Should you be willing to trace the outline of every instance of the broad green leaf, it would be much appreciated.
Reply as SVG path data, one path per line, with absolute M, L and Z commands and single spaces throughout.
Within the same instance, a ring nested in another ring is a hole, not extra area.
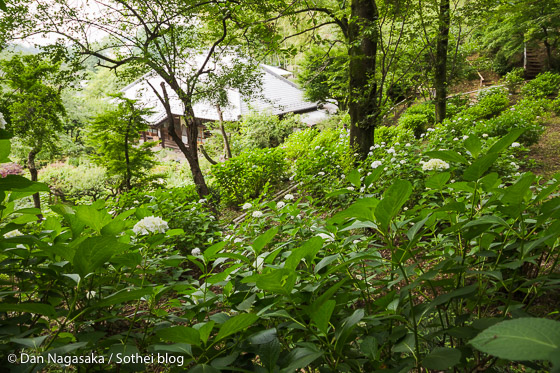
M 173 327 L 161 329 L 156 332 L 156 336 L 161 339 L 167 341 L 177 343 L 185 343 L 197 346 L 200 345 L 201 340 L 199 331 L 190 327 L 182 326 L 175 326 Z
M 227 243 L 226 241 L 222 241 L 224 242 L 219 242 L 215 244 L 204 250 L 203 254 L 204 258 L 208 261 L 210 261 L 215 258 L 215 256 L 218 252 L 222 250 L 223 248 Z
M 481 149 L 481 143 L 477 136 L 472 135 L 468 137 L 468 138 L 464 143 L 465 147 L 471 154 L 474 158 L 477 158 L 480 153 Z
M 103 227 L 112 221 L 111 217 L 106 210 L 99 210 L 91 205 L 83 205 L 75 207 L 75 213 L 76 217 L 86 225 L 94 229 L 96 232 L 100 233 Z
M 335 224 L 343 221 L 348 218 L 354 218 L 361 221 L 373 221 L 374 219 L 373 211 L 377 206 L 379 204 L 379 200 L 375 198 L 364 198 L 360 199 L 345 210 L 342 211 L 334 215 L 328 222 L 330 224 Z
M 244 313 L 233 317 L 229 319 L 221 326 L 217 335 L 214 340 L 215 343 L 231 335 L 239 332 L 244 330 L 248 328 L 256 322 L 259 318 L 256 314 L 248 313 Z
M 560 349 L 560 322 L 548 319 L 534 318 L 521 318 L 517 319 L 502 321 L 484 330 L 470 342 L 475 348 L 490 355 L 504 359 L 520 361 L 549 360 L 552 353 Z
M 296 276 L 296 271 L 284 268 L 276 269 L 269 273 L 264 274 L 256 276 L 256 286 L 261 289 L 265 291 L 287 295 L 291 292 L 295 283 L 297 275 Z
M 318 237 L 313 237 L 307 241 L 300 247 L 294 249 L 284 264 L 284 268 L 287 269 L 295 270 L 299 264 L 302 259 L 305 258 L 309 266 L 317 253 L 322 247 L 324 242 L 322 238 Z
M 280 370 L 280 373 L 292 373 L 308 366 L 314 361 L 323 355 L 323 352 L 313 350 L 307 347 L 299 347 L 294 349 L 286 356 L 285 361 L 287 361 L 287 366 Z
M 558 173 L 554 175 L 554 179 L 557 179 L 553 183 L 542 190 L 537 196 L 535 200 L 535 202 L 539 202 L 547 198 L 554 192 L 558 190 L 558 186 L 560 185 L 560 173 Z
M 129 301 L 133 300 L 137 300 L 141 298 L 146 295 L 153 293 L 153 288 L 149 287 L 138 289 L 131 290 L 125 289 L 113 294 L 103 299 L 94 305 L 96 307 L 100 307 L 111 306 L 123 303 Z
M 88 345 L 88 342 L 75 342 L 77 343 L 72 343 L 59 347 L 42 352 L 43 357 L 44 356 L 57 354 L 60 355 L 65 355 L 71 352 L 82 348 Z
M 15 304 L 5 303 L 0 304 L 0 312 L 20 312 L 31 313 L 48 316 L 53 316 L 57 314 L 54 307 L 49 304 L 35 303 L 27 302 Z
M 327 301 L 318 305 L 314 304 L 310 309 L 309 315 L 315 323 L 320 331 L 327 335 L 328 329 L 328 325 L 336 304 L 336 300 L 327 300 Z
M 522 128 L 518 129 L 511 130 L 506 136 L 505 136 L 499 140 L 489 149 L 487 153 L 499 153 L 512 144 L 526 129 Z
M 410 182 L 405 180 L 395 180 L 389 188 L 385 192 L 382 199 L 376 207 L 374 214 L 379 224 L 380 229 L 385 232 L 389 229 L 390 222 L 398 213 L 404 204 L 408 199 L 412 191 L 412 186 Z
M 83 241 L 78 247 L 73 258 L 72 263 L 79 274 L 83 277 L 101 267 L 106 262 L 110 260 L 112 256 L 123 251 L 129 245 L 119 242 L 116 238 L 108 236 L 102 236 L 100 237 L 90 237 Z
M 365 177 L 364 181 L 364 185 L 367 187 L 374 183 L 379 179 L 383 172 L 384 171 L 383 167 L 376 167 L 378 168 L 372 170 L 370 175 Z
M 335 351 L 341 352 L 351 332 L 354 328 L 363 318 L 365 314 L 364 309 L 358 309 L 353 312 L 353 314 L 348 317 L 343 321 L 342 326 L 337 328 L 335 335 Z
M 415 238 L 417 233 L 421 229 L 431 216 L 431 214 L 428 214 L 425 218 L 421 220 L 416 223 L 408 230 L 406 234 L 409 240 L 411 241 Z
M 425 155 L 430 156 L 428 157 L 440 159 L 447 162 L 455 162 L 459 163 L 466 164 L 468 163 L 466 159 L 460 154 L 454 151 L 448 150 L 440 150 L 436 151 L 430 151 L 425 153 Z
M 487 225 L 492 225 L 497 224 L 505 227 L 509 227 L 507 223 L 503 219 L 498 216 L 492 215 L 486 215 L 471 221 L 467 223 L 463 226 L 463 228 L 467 228 L 473 226 L 482 225 L 489 224 Z
M 11 144 L 9 139 L 0 139 L 0 164 L 10 162 L 9 158 L 8 158 L 11 151 Z
M 256 238 L 252 246 L 256 256 L 260 255 L 261 252 L 264 247 L 274 238 L 278 231 L 278 227 L 275 227 L 268 230 L 267 231 Z
M 201 342 L 205 344 L 207 341 L 210 335 L 215 324 L 215 321 L 211 320 L 210 321 L 202 323 L 194 324 L 194 328 L 198 330 Z
M 451 368 L 460 363 L 461 353 L 458 349 L 442 347 L 437 347 L 424 357 L 422 364 L 425 368 L 437 370 L 446 370 Z
M 521 204 L 535 179 L 535 175 L 530 172 L 528 172 L 523 174 L 523 175 L 516 183 L 509 187 L 505 189 L 501 201 L 506 204 L 516 205 L 517 204 Z
M 360 172 L 356 169 L 355 169 L 351 171 L 346 175 L 346 178 L 354 187 L 359 188 L 361 185 L 361 177 Z
M 500 155 L 497 153 L 489 153 L 474 161 L 465 171 L 463 175 L 464 180 L 469 181 L 473 181 L 477 180 L 482 177 L 485 172 L 491 167 L 498 157 Z
M 44 341 L 48 336 L 49 335 L 44 335 L 46 336 L 42 336 L 33 338 L 16 338 L 9 340 L 12 342 L 34 349 L 38 349 Z
M 450 173 L 448 172 L 441 172 L 433 175 L 432 175 L 426 179 L 425 184 L 426 187 L 436 190 L 441 190 L 449 180 L 450 178 Z
M 50 190 L 46 184 L 37 182 L 33 182 L 25 177 L 17 175 L 8 175 L 5 177 L 0 179 L 0 191 L 5 191 L 28 192 L 49 192 Z

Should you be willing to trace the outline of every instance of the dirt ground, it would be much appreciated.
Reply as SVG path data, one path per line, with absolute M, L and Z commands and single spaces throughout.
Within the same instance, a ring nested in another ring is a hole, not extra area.
M 556 173 L 560 172 L 560 117 L 554 116 L 545 121 L 545 125 L 546 129 L 539 142 L 530 147 L 529 158 L 535 160 L 535 168 L 531 170 L 533 172 L 546 178 L 551 178 Z

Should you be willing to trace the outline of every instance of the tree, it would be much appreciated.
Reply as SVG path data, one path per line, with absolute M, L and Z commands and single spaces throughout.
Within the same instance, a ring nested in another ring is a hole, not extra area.
M 156 2 L 148 0 L 104 0 L 96 2 L 96 11 L 68 0 L 39 0 L 35 2 L 35 9 L 30 9 L 29 22 L 23 23 L 17 32 L 20 37 L 43 33 L 54 33 L 72 42 L 74 50 L 72 57 L 91 56 L 99 59 L 100 65 L 116 70 L 125 66 L 135 68 L 138 73 L 151 70 L 161 78 L 180 100 L 184 109 L 182 117 L 187 128 L 187 145 L 183 144 L 181 137 L 176 133 L 172 115 L 168 119 L 168 131 L 187 159 L 200 196 L 208 195 L 209 191 L 199 164 L 197 144 L 199 121 L 195 116 L 193 107 L 196 102 L 205 98 L 208 92 L 204 86 L 205 80 L 218 78 L 212 63 L 238 45 L 238 37 L 247 36 L 240 28 L 245 22 L 239 18 L 245 16 L 237 2 L 213 0 L 185 0 L 173 2 Z M 167 108 L 170 104 L 170 94 L 161 87 L 152 87 Z M 228 69 L 222 69 L 222 73 L 239 80 L 242 76 L 233 65 Z M 108 42 L 98 45 L 91 40 L 97 34 L 107 35 Z M 57 45 L 64 46 L 62 40 Z M 240 79 L 245 83 L 248 79 Z M 235 31 L 231 26 L 236 25 Z
M 106 167 L 108 176 L 116 176 L 118 180 L 117 191 L 129 191 L 133 188 L 132 180 L 141 180 L 146 177 L 148 172 L 154 166 L 154 156 L 151 148 L 154 143 L 145 143 L 138 145 L 141 131 L 147 130 L 148 124 L 142 117 L 150 114 L 150 109 L 139 108 L 135 101 L 118 95 L 114 97 L 118 102 L 116 106 L 95 117 L 89 129 L 89 141 L 97 151 L 93 157 L 95 163 Z
M 63 130 L 63 123 L 62 119 L 65 113 L 60 94 L 60 90 L 50 84 L 54 79 L 59 71 L 59 66 L 48 62 L 37 55 L 31 55 L 23 56 L 15 55 L 9 60 L 0 62 L 0 66 L 4 74 L 2 78 L 3 82 L 12 92 L 4 94 L 2 98 L 4 111 L 3 112 L 7 120 L 7 129 L 13 133 L 15 137 L 20 139 L 23 143 L 31 148 L 28 154 L 27 164 L 33 181 L 38 181 L 38 173 L 35 161 L 37 155 L 41 150 L 46 149 L 53 151 L 56 147 L 58 135 Z M 39 193 L 34 193 L 33 198 L 35 207 L 40 209 L 40 202 Z

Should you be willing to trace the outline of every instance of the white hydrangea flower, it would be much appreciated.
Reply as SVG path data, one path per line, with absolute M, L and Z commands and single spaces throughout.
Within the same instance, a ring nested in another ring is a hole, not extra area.
M 399 163 L 404 165 L 406 163 L 406 159 L 405 161 L 404 159 L 399 162 Z
M 200 249 L 199 248 L 195 248 L 191 251 L 191 255 L 194 256 L 200 256 L 202 253 Z
M 243 210 L 247 210 L 251 208 L 252 208 L 252 204 L 250 203 L 245 203 L 242 207 Z
M 374 153 L 370 151 L 369 153 L 368 151 L 368 156 L 372 156 L 373 154 Z
M 320 146 L 316 146 L 315 149 L 316 150 L 320 149 Z
M 324 176 L 325 174 L 325 172 L 321 171 L 319 172 L 318 173 L 319 176 Z
M 354 191 L 355 189 L 355 188 L 351 186 L 346 188 L 346 189 L 350 191 Z
M 514 162 L 512 162 L 510 163 L 513 168 L 518 169 L 519 169 L 519 165 L 518 165 Z
M 151 233 L 163 233 L 169 229 L 168 223 L 161 218 L 153 216 L 149 216 L 142 219 L 137 223 L 135 225 L 132 230 L 137 235 L 147 235 Z
M 428 160 L 430 161 L 423 163 L 422 168 L 424 171 L 429 170 L 440 170 L 447 169 L 449 168 L 449 164 L 440 159 L 435 158 L 433 159 Z
M 6 238 L 10 238 L 24 235 L 17 229 L 8 232 L 3 235 L 5 239 Z
M 361 241 L 359 239 L 353 240 L 352 244 L 353 243 L 354 244 L 359 244 Z
M 257 210 L 258 211 L 254 211 L 252 214 L 252 217 L 257 218 L 259 218 L 263 216 L 263 213 L 262 212 Z
M 294 200 L 294 196 L 291 194 L 286 194 L 284 197 L 284 199 L 289 200 Z
M 234 243 L 239 243 L 243 241 L 242 239 L 237 237 L 237 238 L 234 239 Z
M 482 135 L 483 138 L 487 138 L 489 135 L 485 133 L 483 134 Z
M 468 135 L 464 135 L 463 137 L 463 141 L 464 140 L 468 139 L 469 136 Z
M 395 149 L 394 148 L 390 148 L 386 150 L 388 152 L 386 153 L 393 154 L 395 153 Z
M 456 141 L 460 140 L 456 137 L 452 139 L 454 140 L 452 141 Z
M 197 202 L 201 204 L 206 202 L 206 199 L 201 199 Z
M 427 130 L 428 132 L 432 132 L 436 130 L 433 128 L 428 128 Z
M 371 145 L 370 150 L 374 150 L 374 146 L 372 146 Z
M 394 145 L 394 146 L 398 146 L 401 144 L 399 142 L 395 142 Z
M 285 202 L 281 201 L 279 201 L 278 203 L 277 201 L 276 207 L 277 209 L 281 209 L 282 208 L 286 205 Z
M 513 142 L 511 145 L 511 147 L 516 148 L 521 146 L 521 144 L 517 142 Z
M 96 291 L 92 290 L 90 291 L 86 291 L 86 294 L 85 295 L 87 299 L 91 299 L 95 298 L 96 294 L 97 294 Z
M 386 145 L 386 142 L 382 142 L 379 144 L 383 145 Z
M 410 147 L 412 145 L 410 143 L 406 143 L 405 145 L 406 147 Z

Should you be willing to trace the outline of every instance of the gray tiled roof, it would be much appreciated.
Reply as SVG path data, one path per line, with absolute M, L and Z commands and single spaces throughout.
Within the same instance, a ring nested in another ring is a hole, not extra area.
M 306 101 L 303 96 L 303 91 L 292 82 L 278 74 L 278 70 L 270 66 L 260 64 L 262 73 L 261 84 L 261 91 L 255 95 L 251 92 L 242 92 L 232 89 L 227 89 L 227 94 L 229 105 L 222 108 L 224 120 L 229 121 L 239 120 L 241 116 L 252 111 L 266 111 L 276 115 L 294 112 L 303 112 L 317 109 L 317 103 Z M 148 82 L 161 93 L 161 84 L 164 80 L 153 73 L 149 73 L 122 90 L 126 97 L 138 99 L 141 105 L 153 108 L 154 114 L 146 118 L 149 123 L 157 124 L 164 120 L 167 116 L 164 108 L 150 86 Z M 199 101 L 194 104 L 194 110 L 196 117 L 208 120 L 219 120 L 216 107 L 207 101 Z M 177 115 L 183 115 L 183 105 L 171 88 L 165 83 L 170 100 L 172 114 Z

